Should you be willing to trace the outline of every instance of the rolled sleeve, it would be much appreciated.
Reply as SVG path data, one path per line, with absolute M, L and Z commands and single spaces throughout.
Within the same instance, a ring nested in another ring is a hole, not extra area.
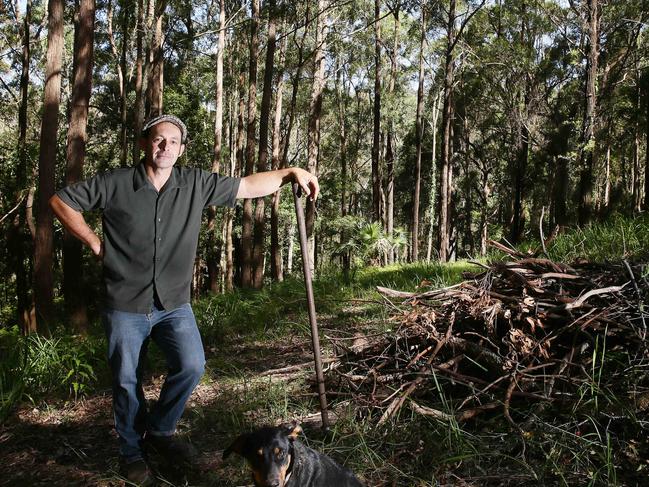
M 60 190 L 56 193 L 59 198 L 72 208 L 78 211 L 87 211 L 101 209 L 105 208 L 106 196 L 106 187 L 104 174 L 100 174 L 84 181 L 72 184 Z

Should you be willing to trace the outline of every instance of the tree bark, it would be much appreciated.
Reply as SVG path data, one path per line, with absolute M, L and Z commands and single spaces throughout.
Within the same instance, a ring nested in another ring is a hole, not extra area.
M 389 123 L 386 141 L 386 154 L 385 158 L 386 166 L 386 226 L 388 237 L 392 239 L 394 231 L 394 170 L 396 137 L 395 132 L 394 122 L 391 116 Z M 399 30 L 400 26 L 399 11 L 399 4 L 397 3 L 393 10 L 394 22 L 394 39 L 391 57 L 390 82 L 389 81 L 388 95 L 392 103 L 394 103 L 394 91 L 396 82 L 398 65 L 397 60 L 399 44 Z M 395 256 L 392 247 L 388 254 L 388 264 L 394 263 Z
M 20 89 L 20 102 L 18 116 L 18 156 L 19 160 L 16 168 L 14 201 L 18 208 L 9 228 L 7 238 L 7 245 L 11 268 L 15 276 L 17 304 L 16 309 L 16 320 L 19 325 L 21 332 L 25 335 L 36 332 L 36 323 L 30 318 L 32 305 L 29 294 L 28 270 L 25 262 L 31 243 L 31 238 L 27 235 L 26 220 L 26 204 L 28 187 L 27 174 L 29 161 L 26 144 L 28 120 L 29 66 L 31 57 L 30 44 L 30 28 L 32 13 L 32 0 L 27 0 L 25 7 L 25 14 L 20 24 L 20 18 L 15 18 L 20 26 L 20 32 L 22 43 Z
M 430 185 L 431 189 L 429 200 L 429 223 L 426 262 L 430 263 L 432 255 L 433 237 L 433 233 L 435 218 L 436 196 L 436 181 L 437 177 L 436 173 L 437 163 L 436 157 L 438 124 L 440 109 L 439 104 L 441 97 L 441 92 L 438 92 L 435 96 L 433 101 L 432 116 L 432 141 L 431 174 L 431 181 Z
M 128 48 L 128 31 L 130 19 L 130 6 L 127 0 L 125 0 L 120 11 L 122 18 L 121 30 L 122 38 L 120 53 L 118 51 L 113 29 L 113 24 L 114 12 L 112 0 L 108 2 L 107 19 L 107 34 L 112 53 L 115 58 L 119 88 L 120 120 L 119 142 L 120 146 L 120 166 L 125 168 L 128 155 L 127 120 L 127 109 L 126 78 L 127 67 L 126 67 Z
M 41 138 L 40 142 L 37 219 L 34 264 L 34 290 L 39 334 L 50 335 L 49 326 L 53 318 L 53 216 L 48 203 L 54 193 L 56 153 L 58 126 L 58 115 L 61 92 L 62 59 L 64 46 L 63 25 L 64 19 L 63 15 L 64 5 L 62 0 L 48 0 L 48 41 L 44 93 L 44 104 L 41 128 Z
M 280 229 L 279 220 L 280 199 L 281 191 L 276 191 L 272 196 L 271 217 L 271 275 L 273 280 L 279 282 L 283 281 L 283 265 L 279 229 Z M 283 168 L 280 148 L 281 134 L 281 125 L 283 98 L 284 77 L 283 66 L 277 74 L 277 80 L 275 93 L 275 102 L 273 124 L 272 147 L 272 170 Z M 279 64 L 283 65 L 285 57 L 286 40 L 280 45 Z
M 314 60 L 314 73 L 310 105 L 308 135 L 307 162 L 307 170 L 316 175 L 318 174 L 318 165 L 320 142 L 320 130 L 325 68 L 324 55 L 326 48 L 327 25 L 328 19 L 326 11 L 328 7 L 328 0 L 318 0 L 318 10 L 316 14 L 316 28 Z M 312 274 L 315 275 L 315 238 L 314 234 L 315 214 L 315 202 L 309 199 L 306 203 L 305 221 L 307 234 L 309 257 L 309 264 Z
M 523 214 L 525 183 L 529 153 L 529 130 L 527 126 L 527 115 L 529 103 L 529 83 L 526 81 L 522 96 L 523 100 L 519 103 L 520 107 L 516 112 L 516 157 L 514 165 L 513 178 L 514 186 L 512 223 L 510 231 L 510 242 L 516 244 L 520 242 L 524 227 L 524 216 Z
M 337 59 L 335 85 L 339 131 L 339 145 L 341 194 L 340 203 L 340 213 L 342 217 L 346 216 L 348 212 L 347 196 L 348 184 L 348 162 L 347 157 L 348 135 L 346 109 L 347 90 L 344 81 L 341 83 L 342 70 Z M 345 282 L 349 282 L 351 267 L 351 258 L 349 250 L 342 253 L 341 259 L 343 274 Z M 349 238 L 343 226 L 340 232 L 339 238 L 341 244 L 345 244 Z
M 257 81 L 258 34 L 259 14 L 259 0 L 251 0 L 252 15 L 250 25 L 249 68 L 247 121 L 246 163 L 245 172 L 246 176 L 254 173 L 256 132 L 256 103 Z M 242 262 L 241 266 L 242 272 L 241 281 L 242 287 L 250 287 L 254 285 L 253 274 L 253 204 L 252 199 L 245 199 L 243 207 L 243 218 L 241 246 Z
M 580 155 L 579 197 L 578 214 L 579 224 L 584 225 L 592 219 L 593 200 L 592 196 L 593 182 L 593 171 L 596 166 L 596 135 L 595 130 L 597 121 L 596 117 L 597 103 L 597 79 L 599 48 L 598 41 L 599 35 L 598 0 L 587 0 L 588 36 L 588 47 L 585 98 L 585 110 L 581 140 Z
M 643 208 L 645 212 L 649 212 L 649 66 L 646 69 L 647 72 L 645 76 L 645 88 L 646 110 L 645 116 L 646 128 L 645 160 L 645 174 L 644 197 L 644 204 Z
M 300 82 L 305 61 L 304 56 L 304 49 L 305 41 L 308 30 L 305 24 L 299 44 L 296 40 L 297 30 L 294 34 L 294 41 L 298 48 L 298 59 L 295 72 L 292 79 L 292 91 L 288 111 L 288 120 L 284 137 L 280 144 L 280 148 L 281 158 L 280 167 L 287 167 L 288 163 L 290 144 L 296 117 L 297 100 Z M 287 261 L 286 271 L 289 275 L 292 271 L 292 240 L 292 235 L 287 235 L 286 240 L 288 240 Z M 309 19 L 309 6 L 307 2 L 306 7 L 306 18 Z M 277 205 L 279 205 L 279 199 L 281 192 L 277 193 Z M 282 268 L 282 280 L 284 274 Z
M 642 208 L 642 180 L 641 175 L 642 171 L 641 158 L 641 143 L 642 135 L 641 130 L 640 117 L 638 117 L 634 125 L 633 161 L 634 167 L 634 175 L 632 196 L 633 206 L 633 213 L 635 214 L 640 212 Z M 642 97 L 640 71 L 636 64 L 636 98 L 635 109 L 639 115 L 641 112 L 641 95 Z
M 164 13 L 167 5 L 167 0 L 160 0 L 155 4 L 154 15 L 154 29 L 150 51 L 151 53 L 150 58 L 151 66 L 149 72 L 149 78 L 147 88 L 147 100 L 149 108 L 148 112 L 149 118 L 161 115 L 163 112 L 164 59 L 163 52 L 163 45 L 164 41 L 163 28 Z
M 73 75 L 70 117 L 67 138 L 67 146 L 66 157 L 67 163 L 65 180 L 67 186 L 82 180 L 87 140 L 87 123 L 92 81 L 93 62 L 95 7 L 95 0 L 81 0 L 79 4 L 78 18 L 75 28 L 74 70 Z M 88 322 L 83 281 L 82 262 L 82 243 L 70 232 L 64 231 L 63 265 L 63 286 L 66 309 L 72 329 L 77 333 L 85 335 L 88 331 Z
M 451 173 L 451 131 L 453 107 L 452 95 L 454 78 L 454 55 L 453 50 L 455 43 L 455 22 L 456 0 L 450 0 L 447 27 L 447 44 L 445 58 L 444 101 L 442 119 L 443 135 L 441 151 L 440 209 L 439 214 L 439 257 L 442 262 L 448 261 L 450 253 L 450 221 L 449 221 Z
M 373 115 L 373 124 L 372 161 L 372 181 L 373 221 L 378 222 L 382 221 L 381 194 L 380 152 L 381 104 L 381 50 L 380 46 L 381 42 L 380 17 L 380 0 L 374 0 L 374 22 L 375 46 L 374 61 L 375 65 Z
M 424 86 L 424 51 L 426 27 L 425 18 L 425 11 L 422 7 L 421 14 L 422 15 L 419 60 L 419 74 L 417 95 L 416 118 L 416 154 L 415 177 L 415 184 L 413 198 L 412 228 L 411 243 L 411 261 L 416 263 L 419 259 L 418 253 L 419 243 L 419 215 L 420 197 L 421 175 L 421 166 L 423 135 L 423 112 L 424 98 L 423 94 Z
M 212 166 L 212 173 L 219 173 L 221 164 L 223 121 L 223 63 L 225 44 L 225 0 L 220 0 L 219 23 L 219 29 L 216 64 L 215 124 L 214 129 L 214 144 Z M 208 233 L 207 268 L 208 268 L 208 287 L 210 291 L 215 294 L 219 292 L 219 267 L 220 259 L 217 261 L 219 252 L 216 251 L 217 242 L 219 237 L 216 234 L 216 217 L 217 211 L 215 206 L 211 206 L 208 210 L 208 217 L 206 229 Z M 219 229 L 221 234 L 223 229 Z
M 121 167 L 127 166 L 128 152 L 128 87 L 132 74 L 132 70 L 127 78 L 127 67 L 129 47 L 129 38 L 128 31 L 131 20 L 131 0 L 125 0 L 122 13 L 122 39 L 120 61 L 118 65 L 121 72 L 120 101 L 120 163 Z
M 239 176 L 244 170 L 244 139 L 245 133 L 244 126 L 245 122 L 244 117 L 246 105 L 245 100 L 245 70 L 241 69 L 239 73 L 237 86 L 238 96 L 237 122 L 235 151 L 236 155 L 236 167 L 235 171 Z M 226 289 L 228 289 L 228 280 L 234 282 L 235 266 L 234 258 L 226 269 Z M 242 257 L 240 257 L 236 265 L 243 267 Z M 232 258 L 232 254 L 235 253 L 233 248 L 232 252 L 228 254 L 228 258 Z M 241 252 L 237 253 L 240 256 Z M 239 272 L 240 276 L 243 274 Z M 231 212 L 232 218 L 234 217 Z M 230 233 L 231 236 L 231 228 Z
M 268 5 L 269 16 L 268 27 L 268 35 L 264 73 L 264 84 L 262 94 L 259 131 L 259 155 L 257 163 L 257 172 L 263 172 L 268 170 L 268 144 L 271 108 L 274 62 L 274 55 L 276 47 L 276 37 L 275 0 L 269 0 Z M 264 274 L 265 236 L 265 198 L 257 198 L 256 203 L 254 229 L 253 272 L 253 285 L 255 289 L 261 289 L 263 285 Z
M 145 9 L 144 0 L 138 0 L 138 6 L 136 32 L 136 53 L 135 86 L 134 121 L 134 132 L 132 152 L 132 164 L 135 165 L 140 162 L 139 139 L 142 131 L 144 120 L 144 82 L 145 78 L 144 73 L 144 55 Z

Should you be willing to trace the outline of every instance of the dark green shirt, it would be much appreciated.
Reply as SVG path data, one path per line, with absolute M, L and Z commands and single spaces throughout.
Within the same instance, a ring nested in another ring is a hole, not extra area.
M 104 248 L 104 278 L 106 286 L 106 304 L 109 308 L 136 313 L 149 313 L 152 309 L 154 289 L 164 309 L 174 309 L 190 301 L 190 285 L 198 241 L 203 209 L 211 205 L 234 206 L 240 179 L 222 176 L 199 169 L 174 166 L 170 177 L 159 193 L 151 183 L 142 163 L 133 168 L 119 169 L 97 175 L 85 181 L 71 185 L 56 193 L 68 205 L 78 211 L 102 209 Z

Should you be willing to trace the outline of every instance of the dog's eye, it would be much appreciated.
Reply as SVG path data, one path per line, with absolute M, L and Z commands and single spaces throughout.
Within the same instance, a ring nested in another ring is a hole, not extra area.
M 278 450 L 276 453 L 277 458 L 279 459 L 283 459 L 285 456 L 285 452 L 282 450 Z

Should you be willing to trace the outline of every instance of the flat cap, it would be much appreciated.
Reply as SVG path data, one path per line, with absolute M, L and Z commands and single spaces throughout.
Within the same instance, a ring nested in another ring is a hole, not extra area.
M 147 137 L 150 130 L 153 126 L 163 122 L 167 122 L 171 123 L 175 125 L 180 129 L 182 138 L 181 142 L 184 144 L 187 142 L 187 129 L 185 124 L 177 117 L 173 115 L 168 115 L 164 114 L 153 118 L 146 122 L 142 130 L 142 137 Z

